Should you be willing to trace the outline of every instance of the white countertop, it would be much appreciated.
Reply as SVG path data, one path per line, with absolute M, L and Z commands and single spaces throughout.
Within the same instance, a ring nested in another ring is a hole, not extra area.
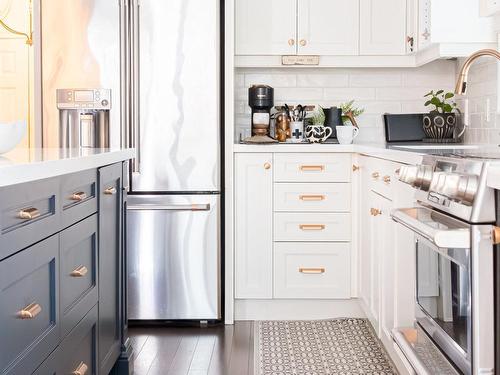
M 99 167 L 130 159 L 135 156 L 135 149 L 72 149 L 68 150 L 58 149 L 16 149 L 8 153 L 0 155 L 0 187 L 52 177 Z

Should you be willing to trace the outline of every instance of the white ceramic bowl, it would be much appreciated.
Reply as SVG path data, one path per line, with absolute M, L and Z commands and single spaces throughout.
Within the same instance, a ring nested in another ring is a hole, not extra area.
M 0 154 L 3 154 L 11 150 L 18 145 L 25 135 L 26 131 L 26 121 L 19 121 L 12 123 L 0 123 Z

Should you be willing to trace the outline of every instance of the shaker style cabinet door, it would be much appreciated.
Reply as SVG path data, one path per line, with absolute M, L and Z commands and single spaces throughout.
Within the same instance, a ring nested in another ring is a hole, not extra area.
M 120 311 L 121 279 L 120 268 L 122 249 L 121 233 L 122 203 L 122 163 L 117 163 L 99 169 L 99 277 L 99 306 L 98 333 L 99 341 L 98 345 L 99 351 L 99 373 L 108 374 L 119 356 L 121 339 L 120 334 Z
M 297 29 L 298 33 L 297 42 L 298 54 L 307 55 L 357 55 L 359 50 L 358 48 L 359 26 L 359 0 L 298 0 L 298 11 L 297 15 L 298 25 Z
M 406 55 L 406 1 L 398 0 L 360 0 L 360 55 Z
M 235 159 L 235 290 L 235 298 L 247 298 L 268 299 L 272 298 L 273 283 L 272 279 L 273 257 L 273 176 L 272 153 L 252 153 L 250 154 L 236 154 Z
M 288 55 L 296 53 L 296 18 L 297 4 L 296 0 L 235 0 L 235 55 Z

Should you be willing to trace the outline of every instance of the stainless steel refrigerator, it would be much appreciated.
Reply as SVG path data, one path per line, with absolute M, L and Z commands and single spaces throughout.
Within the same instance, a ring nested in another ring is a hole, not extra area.
M 70 1 L 40 0 L 42 34 L 41 56 L 42 62 L 43 117 L 44 146 L 57 148 L 58 118 L 55 90 L 59 88 L 108 88 L 112 89 L 111 132 L 111 146 L 135 146 L 138 157 L 131 163 L 129 196 L 127 206 L 128 317 L 132 320 L 215 320 L 221 318 L 221 31 L 221 0 L 74 0 Z M 44 35 L 59 36 L 45 39 Z
M 220 0 L 142 0 L 132 3 L 130 39 L 131 105 L 131 146 L 137 149 L 137 157 L 132 164 L 131 181 L 127 213 L 128 284 L 128 312 L 130 320 L 215 320 L 221 318 L 221 244 L 221 59 Z

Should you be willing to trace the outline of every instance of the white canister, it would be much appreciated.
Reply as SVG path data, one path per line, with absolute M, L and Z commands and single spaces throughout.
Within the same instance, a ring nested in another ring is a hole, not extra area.
M 299 143 L 303 142 L 304 134 L 304 122 L 302 121 L 291 121 L 290 124 L 291 142 L 294 143 Z
M 340 144 L 351 144 L 356 137 L 359 133 L 359 128 L 352 126 L 353 125 L 348 126 L 344 125 L 345 126 L 336 126 L 336 132 L 337 138 Z

